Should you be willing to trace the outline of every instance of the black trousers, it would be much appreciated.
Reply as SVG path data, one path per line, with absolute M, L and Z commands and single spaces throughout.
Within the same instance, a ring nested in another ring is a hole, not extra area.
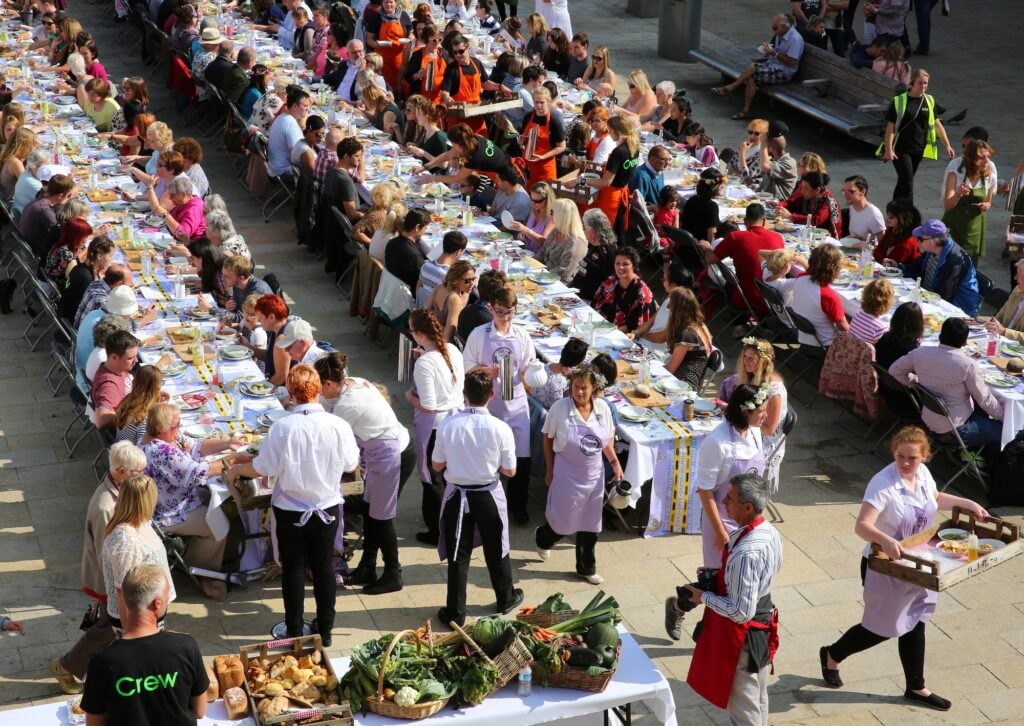
M 68 653 L 63 656 L 61 660 L 62 666 L 81 680 L 85 678 L 91 658 L 111 644 L 117 639 L 105 602 L 100 604 L 98 616 L 96 622 L 85 631 Z
M 422 481 L 422 488 L 421 514 L 429 534 L 436 537 L 440 530 L 440 517 L 441 503 L 445 486 L 443 474 L 434 470 L 431 463 L 436 440 L 436 429 L 431 433 L 426 450 L 427 465 L 430 473 L 430 481 Z
M 527 512 L 529 495 L 531 457 L 516 457 L 516 475 L 508 480 L 507 490 L 508 502 L 510 512 L 519 514 Z
M 303 527 L 296 527 L 303 513 L 274 507 L 278 548 L 282 569 L 282 592 L 285 610 L 285 621 L 289 638 L 302 635 L 306 569 L 310 570 L 313 578 L 317 625 L 319 633 L 330 633 L 334 626 L 335 614 L 336 583 L 332 562 L 335 538 L 339 524 L 339 507 L 336 505 L 323 510 L 335 519 L 329 524 L 324 523 L 319 516 L 313 515 Z
M 924 664 L 926 646 L 925 631 L 925 624 L 922 620 L 911 630 L 898 638 L 898 650 L 905 677 L 907 690 L 916 690 L 925 689 Z M 866 650 L 889 639 L 873 633 L 860 624 L 851 627 L 837 642 L 828 647 L 828 654 L 839 664 L 851 655 Z M 861 558 L 861 578 L 863 583 L 867 567 L 867 558 Z
M 518 16 L 518 2 L 508 2 L 508 9 L 506 12 L 506 4 L 501 0 L 494 0 L 498 11 L 500 20 L 504 21 L 508 16 Z
M 896 150 L 897 158 L 892 162 L 897 175 L 897 183 L 893 192 L 893 199 L 906 199 L 912 203 L 914 198 L 914 177 L 922 158 L 922 154 L 910 154 Z
M 456 533 L 459 527 L 460 497 L 455 495 L 446 503 L 443 513 L 444 534 L 448 550 L 448 583 L 446 605 L 447 614 L 457 620 L 465 617 L 468 574 L 474 540 L 474 528 L 479 529 L 485 561 L 499 607 L 512 601 L 514 597 L 514 590 L 510 558 L 502 553 L 502 536 L 503 524 L 496 501 L 489 492 L 481 490 L 470 490 L 466 492 L 467 507 L 461 518 L 461 537 L 456 550 Z
M 576 570 L 579 575 L 590 576 L 596 574 L 596 556 L 595 551 L 599 533 L 581 531 L 575 534 Z M 536 529 L 535 543 L 538 548 L 547 550 L 564 537 L 558 534 L 546 522 Z

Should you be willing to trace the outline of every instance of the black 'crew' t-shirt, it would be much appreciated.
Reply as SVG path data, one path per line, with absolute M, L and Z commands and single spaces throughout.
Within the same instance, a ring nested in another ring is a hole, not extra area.
M 204 693 L 210 684 L 197 643 L 188 635 L 163 631 L 153 635 L 132 639 L 119 639 L 91 659 L 81 706 L 87 713 L 95 715 L 107 714 L 109 724 L 130 724 L 134 726 L 195 726 L 197 718 L 192 708 L 192 699 Z

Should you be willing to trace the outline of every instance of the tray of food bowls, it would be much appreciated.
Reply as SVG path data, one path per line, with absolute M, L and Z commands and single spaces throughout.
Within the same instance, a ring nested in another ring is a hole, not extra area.
M 903 557 L 898 562 L 889 559 L 877 544 L 872 545 L 872 553 L 868 560 L 868 567 L 880 573 L 936 591 L 941 591 L 1000 564 L 1024 551 L 1024 542 L 1020 537 L 1020 527 L 993 516 L 981 522 L 971 513 L 955 507 L 951 517 L 905 539 L 900 541 Z

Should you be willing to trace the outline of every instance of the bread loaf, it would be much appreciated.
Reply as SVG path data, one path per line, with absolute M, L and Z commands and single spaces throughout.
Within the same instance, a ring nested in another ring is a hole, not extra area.
M 635 388 L 634 395 L 638 398 L 649 398 L 651 395 L 651 391 L 649 386 L 645 384 L 638 384 Z
M 243 690 L 237 687 L 232 687 L 224 692 L 224 701 L 227 712 L 228 718 L 232 720 L 236 720 L 241 719 L 247 716 L 249 709 L 247 699 Z
M 244 667 L 239 656 L 235 655 L 228 656 L 217 656 L 214 660 L 214 669 L 219 686 L 220 693 L 224 693 L 230 688 L 241 686 L 243 684 L 245 676 Z
M 206 691 L 206 699 L 208 703 L 212 702 L 218 699 L 220 692 L 219 681 L 213 669 L 209 665 L 205 666 L 209 683 L 209 685 Z

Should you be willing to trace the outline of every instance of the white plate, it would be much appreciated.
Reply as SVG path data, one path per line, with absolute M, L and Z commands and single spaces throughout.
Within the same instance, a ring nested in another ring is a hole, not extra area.
M 206 424 L 195 424 L 188 427 L 184 430 L 185 435 L 197 439 L 206 439 L 213 435 L 217 430 L 214 426 Z
M 1005 354 L 1015 357 L 1024 355 L 1024 347 L 1018 345 L 1018 344 L 1010 342 L 1010 343 L 1005 342 L 1000 345 L 1000 351 Z
M 241 384 L 240 388 L 244 394 L 254 397 L 263 398 L 273 396 L 276 387 L 271 384 L 267 383 L 269 390 L 254 390 L 251 386 L 259 386 L 260 383 L 266 383 L 261 381 L 253 383 L 247 382 Z
M 996 539 L 983 538 L 985 539 L 979 539 L 979 548 L 984 545 L 989 545 L 992 549 L 991 551 L 999 550 L 1006 546 L 1006 542 Z M 987 554 L 987 551 L 978 550 L 980 554 Z
M 113 149 L 103 149 L 99 151 L 98 156 L 102 159 L 109 160 L 118 158 L 119 155 L 117 151 Z
M 277 421 L 292 414 L 291 412 L 281 409 L 276 409 L 261 414 L 257 419 L 257 423 L 263 426 L 270 426 Z
M 694 409 L 696 413 L 702 413 L 713 414 L 719 410 L 717 405 L 713 401 L 701 399 L 694 400 Z
M 504 227 L 508 228 L 515 222 L 514 218 L 508 210 L 503 210 L 500 216 L 501 223 Z
M 614 350 L 620 351 L 627 350 L 635 345 L 634 341 L 616 336 L 616 337 L 608 341 L 608 345 Z
M 624 405 L 617 409 L 620 418 L 630 422 L 645 422 L 653 419 L 653 412 L 648 409 L 642 407 L 629 405 Z
M 73 105 L 77 103 L 77 98 L 73 96 L 62 95 L 55 97 L 54 102 L 59 105 L 66 106 Z
M 187 365 L 181 361 L 171 361 L 161 372 L 164 377 L 175 377 L 184 374 L 187 369 Z
M 146 200 L 138 200 L 130 202 L 129 206 L 133 209 L 137 211 L 148 211 L 150 208 L 150 203 Z
M 899 278 L 903 277 L 902 271 L 897 268 L 884 268 L 880 273 L 882 277 L 891 278 Z
M 220 348 L 220 356 L 228 360 L 239 361 L 248 359 L 253 357 L 253 351 L 241 345 L 228 345 Z
M 161 218 L 154 215 L 148 215 L 144 220 L 144 225 L 151 227 L 156 227 L 158 228 L 164 226 L 164 220 Z
M 549 285 L 558 282 L 560 279 L 557 274 L 548 272 L 538 272 L 528 276 L 528 279 L 540 285 Z
M 658 381 L 654 384 L 655 389 L 667 395 L 691 393 L 693 389 L 689 384 L 684 381 L 672 378 L 666 378 Z
M 956 528 L 946 528 L 938 531 L 937 535 L 940 540 L 966 541 L 970 534 L 967 530 Z
M 154 249 L 162 251 L 168 249 L 171 243 L 171 238 L 161 235 L 147 237 L 149 243 Z
M 620 357 L 624 360 L 633 363 L 641 361 L 646 355 L 646 351 L 641 348 L 631 347 L 630 349 L 622 350 L 620 353 Z
M 145 341 L 139 346 L 142 350 L 151 352 L 163 350 L 168 347 L 168 342 L 164 339 L 160 339 L 155 341 Z
M 1021 380 L 1003 373 L 989 373 L 984 376 L 985 383 L 998 388 L 1012 388 L 1017 386 Z

